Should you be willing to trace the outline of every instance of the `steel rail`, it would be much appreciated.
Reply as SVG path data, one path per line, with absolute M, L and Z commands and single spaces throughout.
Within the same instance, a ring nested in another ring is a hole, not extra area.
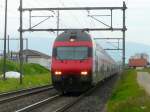
M 63 106 L 52 112 L 67 112 L 65 111 L 69 112 L 69 108 L 70 109 L 80 101 L 84 98 L 86 98 L 84 97 L 89 95 L 94 91 L 100 86 L 104 86 L 100 84 L 103 82 L 99 82 L 97 85 L 85 93 L 80 96 L 76 99 L 70 103 Z M 114 75 L 110 77 L 107 79 L 114 77 Z
M 42 87 L 32 88 L 30 89 L 22 90 L 10 93 L 2 94 L 0 96 L 0 104 L 1 104 L 12 101 L 16 100 L 20 98 L 28 96 L 34 94 L 39 93 L 50 90 L 51 89 L 53 89 L 53 86 L 44 86 Z
M 47 103 L 51 103 L 50 102 L 55 100 L 61 97 L 63 95 L 59 94 L 54 96 L 53 96 L 38 102 L 23 108 L 15 111 L 16 112 L 26 112 L 35 111 L 33 110 L 41 107 L 47 104 Z M 97 84 L 95 87 L 94 87 L 88 91 L 82 94 L 74 100 L 69 103 L 65 105 L 64 105 L 56 110 L 52 111 L 53 112 L 64 112 L 70 109 L 71 108 L 80 101 L 84 98 L 86 97 L 84 96 L 87 96 L 91 94 L 97 87 L 100 87 L 98 86 L 102 83 Z
M 76 99 L 70 103 L 63 106 L 52 112 L 64 112 L 68 110 L 80 101 L 86 96 L 92 93 L 99 85 L 98 83 L 98 85 L 94 87 L 85 93 L 81 95 Z
M 42 105 L 44 105 L 51 101 L 52 101 L 59 98 L 59 97 L 62 95 L 58 94 L 54 96 L 53 96 L 38 102 L 23 108 L 16 111 L 14 112 L 27 112 L 37 108 L 38 107 Z
M 0 94 L 0 98 L 3 97 L 12 95 L 24 92 L 29 91 L 30 91 L 42 88 L 49 87 L 51 86 L 52 87 L 51 85 L 47 85 L 43 86 L 40 86 L 31 88 L 18 90 L 19 91 L 6 92 Z
M 16 111 L 14 112 L 28 112 L 33 110 L 39 108 L 39 106 L 43 106 L 48 103 L 57 99 L 61 97 L 63 95 L 55 95 L 55 96 L 47 98 L 47 99 L 41 101 L 28 106 L 23 108 Z M 97 87 L 98 86 L 94 87 L 85 93 L 81 95 L 77 98 L 68 104 L 64 105 L 56 110 L 52 112 L 64 112 L 76 104 L 81 100 L 87 95 L 88 95 L 92 92 L 97 88 Z

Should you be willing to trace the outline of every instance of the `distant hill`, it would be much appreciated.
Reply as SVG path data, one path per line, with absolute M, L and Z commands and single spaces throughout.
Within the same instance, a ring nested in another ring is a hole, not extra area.
M 126 63 L 127 63 L 129 58 L 137 53 L 145 53 L 149 55 L 150 57 L 150 46 L 138 43 L 132 42 L 126 42 Z M 114 51 L 107 51 L 116 61 L 120 61 L 119 60 L 123 58 L 121 57 L 122 55 L 122 53 L 119 53 Z M 103 48 L 110 48 L 108 46 L 108 45 L 107 43 L 107 47 L 105 45 L 104 43 L 104 45 L 105 47 Z M 101 43 L 102 48 L 103 47 L 103 43 Z M 110 44 L 111 48 L 110 46 L 111 49 L 112 47 Z
M 44 38 L 41 37 L 37 38 L 29 38 L 29 48 L 35 50 L 51 55 L 52 49 L 54 38 L 48 37 L 50 38 Z M 148 53 L 146 54 L 150 55 L 150 46 L 138 43 L 132 42 L 126 42 L 126 62 L 128 61 L 129 57 L 135 54 L 136 53 Z M 10 47 L 11 47 L 12 50 L 16 49 L 20 49 L 19 48 L 18 46 L 20 45 L 13 43 L 15 42 L 12 42 Z M 1 45 L 0 45 L 0 49 L 1 51 L 3 46 Z M 118 58 L 117 56 L 113 56 L 113 57 L 117 57 Z M 115 55 L 115 54 L 116 53 L 112 54 Z
M 150 46 L 138 43 L 132 42 L 126 42 L 126 62 L 128 61 L 129 57 L 135 54 L 136 53 L 146 53 L 150 55 Z M 52 48 L 53 42 L 54 39 L 50 40 L 52 39 L 46 38 L 42 38 L 42 40 L 44 44 L 41 45 L 39 49 L 39 45 L 41 44 L 41 40 L 38 38 L 39 39 L 34 39 L 33 41 L 33 37 L 30 42 L 28 43 L 30 43 L 29 47 L 32 49 L 39 50 L 42 52 L 47 53 L 45 54 L 49 54 L 51 55 Z M 32 43 L 37 43 L 35 44 L 30 44 Z
M 131 42 L 127 42 L 126 45 L 126 59 L 130 59 L 128 58 L 136 53 L 147 53 L 150 57 L 150 46 L 148 45 L 146 45 L 138 43 Z

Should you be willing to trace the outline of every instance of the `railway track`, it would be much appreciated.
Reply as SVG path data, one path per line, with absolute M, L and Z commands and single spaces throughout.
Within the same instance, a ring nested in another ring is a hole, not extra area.
M 40 106 L 45 104 L 58 98 L 62 96 L 58 94 L 56 95 L 55 95 L 51 97 L 47 98 L 43 100 L 33 104 L 23 108 L 16 111 L 14 112 L 28 112 L 33 110 L 34 109 L 38 108 Z
M 98 85 L 94 87 L 90 89 L 90 90 L 83 94 L 78 97 L 71 102 L 65 105 L 64 105 L 56 110 L 52 112 L 65 112 L 71 108 L 72 107 L 79 102 L 81 101 L 79 100 L 81 100 L 85 97 L 89 95 L 99 86 L 100 86 L 100 84 L 96 84 Z
M 9 96 L 13 96 L 11 95 L 17 94 L 23 92 L 30 91 L 42 88 L 47 87 L 51 87 L 49 86 L 53 87 L 50 85 L 44 85 L 46 86 L 42 86 L 38 87 L 40 86 L 36 87 L 27 89 L 17 90 L 19 91 L 7 92 L 8 93 L 4 92 L 6 93 L 1 93 L 0 96 L 0 98 L 7 96 L 8 97 Z
M 45 86 L 43 86 L 34 88 L 26 89 L 18 91 L 6 93 L 0 94 L 0 104 L 15 100 L 19 99 L 19 98 L 27 96 L 38 93 L 45 91 L 47 91 L 54 88 L 52 87 L 54 86 L 47 85 Z
M 97 87 L 98 86 L 96 86 L 85 93 L 80 95 L 81 96 L 76 97 L 72 97 L 68 96 L 68 97 L 61 95 L 56 95 L 52 97 L 50 97 L 48 98 L 33 104 L 18 110 L 15 111 L 17 112 L 36 112 L 40 111 L 45 112 L 51 111 L 49 112 L 64 112 L 68 110 L 70 108 L 76 104 L 86 96 L 94 91 Z
M 15 111 L 15 110 L 31 104 L 35 102 L 39 101 L 46 98 L 47 97 L 51 96 L 55 94 L 56 94 L 56 92 L 54 88 L 52 87 L 54 86 L 47 85 L 46 86 L 36 87 L 37 88 L 26 89 L 18 91 L 7 93 L 0 94 L 0 104 L 1 112 L 10 112 Z M 51 92 L 52 91 L 54 92 Z
M 97 94 L 103 94 L 100 96 L 105 97 L 106 90 L 104 89 L 107 88 L 105 87 L 109 88 L 109 85 L 111 85 L 112 81 L 110 81 L 110 84 L 109 83 L 108 84 L 109 80 L 106 80 L 106 81 L 99 83 L 99 84 L 88 91 L 84 93 L 79 96 L 69 95 L 64 95 L 58 94 L 55 90 L 55 93 L 50 95 L 50 93 L 52 93 L 53 92 L 49 90 L 53 88 L 51 87 L 44 87 L 49 91 L 45 92 L 42 92 L 41 91 L 42 97 L 41 95 L 40 97 L 40 93 L 36 92 L 36 88 L 34 92 L 31 89 L 32 93 L 30 95 L 26 95 L 30 97 L 26 100 L 27 99 L 23 97 L 15 99 L 10 99 L 12 100 L 0 104 L 1 112 L 13 112 L 11 111 L 20 112 L 69 112 L 73 110 L 74 108 L 77 110 L 79 110 L 75 108 L 82 103 L 81 102 L 85 101 L 83 100 L 88 100 L 89 96 L 96 92 L 98 90 L 99 92 L 99 90 L 104 92 L 105 93 L 100 92 Z M 9 107 L 8 104 L 10 105 L 12 105 L 14 102 L 14 108 L 7 108 Z M 4 97 L 8 95 L 8 94 L 6 95 L 1 95 L 0 97 Z M 20 103 L 21 102 L 26 104 L 20 105 L 19 105 Z M 3 111 L 3 105 L 5 105 L 5 109 Z M 104 88 L 101 90 L 102 89 L 97 90 L 99 89 L 97 88 Z M 16 93 L 14 93 L 14 98 L 16 95 Z M 41 90 L 42 91 L 43 88 L 41 88 Z M 11 96 L 12 97 L 10 94 L 9 97 Z M 9 104 L 8 102 L 9 102 L 11 103 Z M 36 99 L 39 98 L 38 100 Z M 106 82 L 106 86 L 105 85 Z M 99 99 L 101 99 L 100 97 Z M 93 96 L 92 97 L 93 99 Z

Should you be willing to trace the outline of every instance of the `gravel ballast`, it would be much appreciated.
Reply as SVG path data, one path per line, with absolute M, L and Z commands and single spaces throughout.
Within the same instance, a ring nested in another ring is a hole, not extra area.
M 118 77 L 118 75 L 115 76 L 110 78 L 101 83 L 100 85 L 91 95 L 87 96 L 83 99 L 77 104 L 72 107 L 72 108 L 67 111 L 68 112 L 106 112 L 105 106 L 107 101 L 110 96 L 112 92 L 112 90 L 116 81 L 117 81 Z
M 32 104 L 48 97 L 52 96 L 57 93 L 56 90 L 52 89 L 54 90 L 50 90 L 36 94 L 31 95 L 21 98 L 18 99 L 13 101 L 8 102 L 1 104 L 0 105 L 0 112 L 12 112 L 19 109 L 31 104 Z

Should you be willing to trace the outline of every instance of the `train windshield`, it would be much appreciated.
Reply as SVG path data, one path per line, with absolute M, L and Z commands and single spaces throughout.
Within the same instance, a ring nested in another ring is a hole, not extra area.
M 57 56 L 56 54 L 57 59 L 64 60 L 81 60 L 89 58 L 88 57 L 88 47 L 57 47 L 56 52 Z

